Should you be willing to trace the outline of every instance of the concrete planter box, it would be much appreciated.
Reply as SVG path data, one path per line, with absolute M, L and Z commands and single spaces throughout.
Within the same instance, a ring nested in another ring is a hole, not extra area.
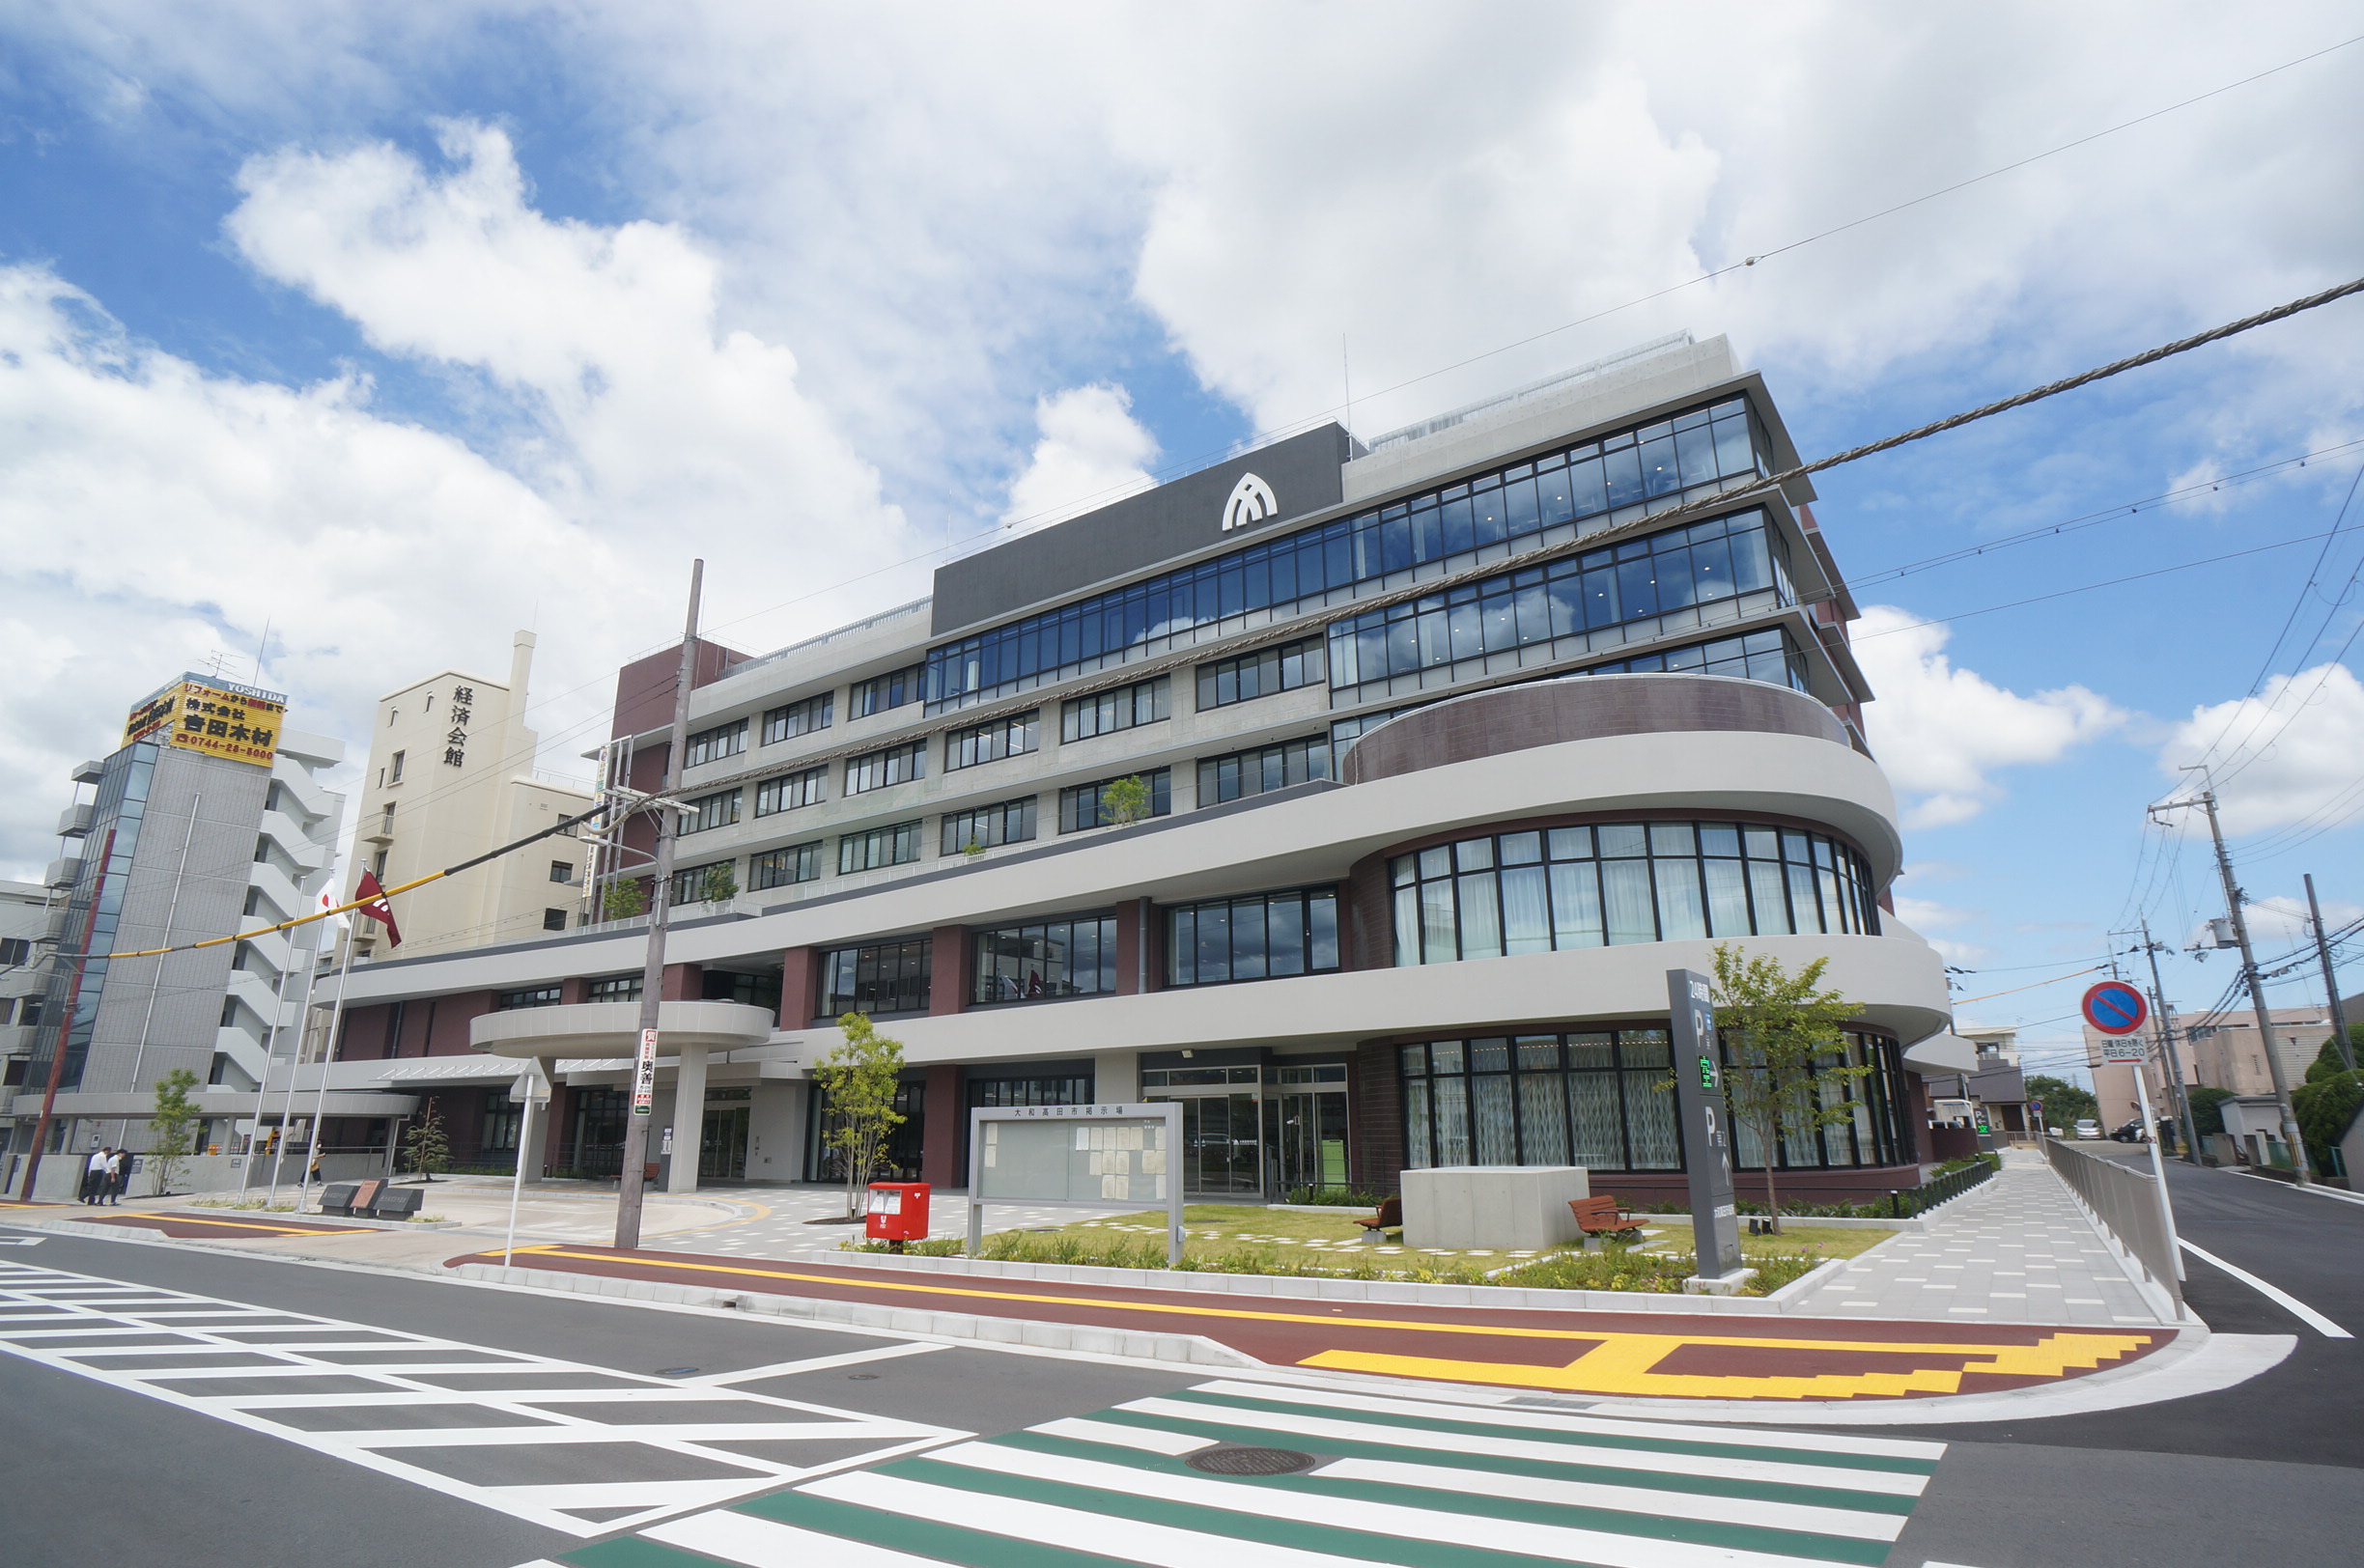
M 1589 1173 L 1585 1167 L 1471 1165 L 1407 1169 L 1400 1174 L 1405 1246 L 1418 1248 L 1543 1250 L 1579 1240 L 1582 1234 L 1567 1204 L 1590 1196 Z

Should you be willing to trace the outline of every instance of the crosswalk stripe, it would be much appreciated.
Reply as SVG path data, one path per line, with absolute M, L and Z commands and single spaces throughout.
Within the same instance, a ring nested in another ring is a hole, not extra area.
M 750 1499 L 730 1510 L 813 1530 L 834 1540 L 856 1539 L 915 1554 L 930 1561 L 971 1568 L 1135 1568 L 1122 1558 L 1036 1539 L 1018 1539 L 939 1518 L 882 1512 L 864 1505 L 817 1495 L 806 1489 Z M 800 1557 L 775 1568 L 824 1568 L 827 1556 L 817 1559 Z M 581 1568 L 603 1568 L 586 1562 Z
M 1079 1417 L 1058 1419 L 1028 1429 L 1032 1433 L 1126 1447 L 1177 1457 L 1205 1447 L 1221 1440 L 1199 1435 L 1126 1425 Z
M 730 1510 L 718 1510 L 655 1526 L 644 1532 L 651 1539 L 755 1568 L 786 1568 L 791 1565 L 835 1568 L 942 1568 L 941 1562 L 866 1542 L 829 1535 Z
M 1200 1530 L 1009 1496 L 925 1484 L 899 1473 L 858 1471 L 813 1484 L 807 1491 L 891 1513 L 935 1517 L 1021 1541 L 1038 1541 L 1074 1550 L 1117 1553 L 1116 1560 L 1166 1568 L 1205 1568 L 1214 1543 Z M 1219 1543 L 1225 1568 L 1359 1568 L 1368 1560 L 1254 1541 L 1230 1539 Z
M 1580 1463 L 1597 1468 L 1688 1475 L 1724 1481 L 1749 1481 L 1909 1497 L 1918 1496 L 1927 1485 L 1928 1475 L 1835 1469 L 1772 1460 L 1735 1459 L 1664 1451 L 1648 1452 L 1577 1442 L 1460 1435 L 1452 1439 L 1457 1452 L 1555 1463 Z M 1151 1397 L 1118 1406 L 1122 1412 L 1313 1438 L 1401 1444 L 1404 1429 L 1304 1414 L 1274 1414 Z
M 1417 1506 L 1373 1495 L 1357 1497 L 1277 1483 L 1306 1479 L 1280 1476 L 1255 1486 L 1171 1470 L 1154 1471 L 1103 1461 L 1015 1449 L 995 1443 L 958 1443 L 896 1469 L 902 1475 L 937 1474 L 955 1466 L 993 1473 L 1004 1485 L 1025 1485 L 1039 1496 L 1044 1482 L 1081 1491 L 1112 1493 L 1165 1508 L 1215 1511 L 1292 1527 L 1361 1531 L 1405 1539 L 1464 1546 L 1473 1532 L 1472 1511 Z M 1837 1561 L 1875 1562 L 1886 1554 L 1884 1545 L 1867 1554 L 1853 1544 L 1819 1538 L 1802 1543 L 1759 1527 L 1716 1532 L 1749 1539 L 1753 1546 L 1676 1538 L 1667 1522 L 1651 1536 L 1545 1522 L 1499 1506 L 1482 1514 L 1487 1545 L 1538 1557 L 1613 1568 L 1712 1568 L 1747 1564 L 1759 1568 Z M 1241 1528 L 1241 1519 L 1224 1522 L 1201 1517 L 1197 1524 L 1228 1535 Z M 1814 1549 L 1810 1557 L 1789 1550 L 1764 1550 L 1799 1545 Z
M 1758 1448 L 1827 1455 L 1826 1463 L 1844 1463 L 1839 1456 L 1876 1460 L 1934 1463 L 1945 1452 L 1942 1442 L 1799 1433 L 1779 1433 L 1654 1420 L 1599 1417 L 1530 1410 L 1460 1405 L 1443 1407 L 1427 1402 L 1282 1385 L 1225 1381 L 1200 1385 L 1177 1394 L 1177 1398 L 1304 1405 L 1320 1409 L 1363 1411 L 1375 1416 L 1404 1417 L 1422 1428 L 1523 1428 L 1533 1432 L 1627 1439 L 1655 1445 L 1703 1445 L 1718 1451 Z
M 1674 1492 L 1466 1470 L 1449 1467 L 1349 1458 L 1326 1464 L 1311 1473 L 1324 1479 L 1365 1481 L 1397 1488 L 1450 1491 L 1473 1496 L 1684 1519 L 1706 1520 L 1819 1534 L 1859 1536 L 1865 1539 L 1893 1542 L 1903 1530 L 1906 1517 L 1803 1504 Z

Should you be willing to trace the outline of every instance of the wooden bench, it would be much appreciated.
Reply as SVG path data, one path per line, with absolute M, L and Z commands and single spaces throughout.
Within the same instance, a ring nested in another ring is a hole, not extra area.
M 1622 1211 L 1616 1197 L 1608 1195 L 1568 1200 L 1568 1205 L 1580 1228 L 1588 1238 L 1635 1230 L 1642 1224 L 1643 1217 Z
M 1403 1222 L 1401 1199 L 1397 1196 L 1391 1196 L 1384 1199 L 1377 1210 L 1370 1215 L 1354 1217 L 1357 1222 L 1365 1232 L 1373 1233 L 1365 1240 L 1383 1239 L 1385 1231 L 1400 1228 Z

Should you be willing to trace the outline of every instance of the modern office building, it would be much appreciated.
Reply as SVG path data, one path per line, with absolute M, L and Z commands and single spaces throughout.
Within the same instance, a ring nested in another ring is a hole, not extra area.
M 118 750 L 74 770 L 76 796 L 59 823 L 67 852 L 49 868 L 44 934 L 58 957 L 42 968 L 39 1027 L 19 1036 L 29 1050 L 20 1087 L 5 1111 L 9 1153 L 29 1153 L 86 931 L 94 953 L 172 946 L 274 923 L 313 909 L 328 879 L 345 798 L 323 787 L 319 775 L 342 760 L 342 742 L 287 728 L 285 696 L 187 673 L 133 708 Z M 233 1120 L 251 1114 L 274 1020 L 292 1024 L 302 999 L 303 957 L 284 935 L 149 959 L 96 959 L 88 965 L 68 1028 L 49 1150 L 82 1150 L 102 1143 L 144 1149 L 154 1082 L 175 1068 L 194 1071 L 200 1082 L 201 1146 L 226 1140 Z M 360 1108 L 383 1106 L 382 1095 L 353 1098 Z
M 370 752 L 360 788 L 357 858 L 388 887 L 467 860 L 587 809 L 593 798 L 587 786 L 535 771 L 537 734 L 524 724 L 535 634 L 517 631 L 506 684 L 448 668 L 380 698 L 374 720 Z M 582 912 L 583 846 L 573 837 L 548 839 L 533 854 L 509 857 L 469 875 L 431 884 L 403 899 L 399 919 L 404 956 L 506 942 L 579 925 Z M 365 920 L 352 938 L 364 960 L 386 951 L 380 928 Z
M 1189 1191 L 1275 1197 L 1312 1185 L 1389 1189 L 1409 1165 L 1577 1162 L 1601 1192 L 1666 1195 L 1683 1184 L 1669 1063 L 1667 970 L 1708 967 L 1718 939 L 1828 968 L 1856 1008 L 1846 1050 L 1868 1074 L 1843 1123 L 1768 1151 L 1742 1140 L 1743 1164 L 1781 1163 L 1785 1194 L 1868 1192 L 1915 1184 L 1927 1143 L 1921 1074 L 1974 1068 L 1971 1048 L 1951 1036 L 1941 960 L 1886 909 L 1901 852 L 1892 794 L 1864 736 L 1865 683 L 1846 643 L 1853 606 L 1801 484 L 1763 485 L 1798 460 L 1761 378 L 1687 336 L 1363 443 L 1327 424 L 940 569 L 931 598 L 760 658 L 704 644 L 695 664 L 676 923 L 665 978 L 661 1120 L 714 1179 L 826 1179 L 825 1106 L 807 1078 L 846 1010 L 865 1010 L 906 1049 L 896 1164 L 939 1185 L 964 1182 L 971 1107 L 1138 1100 L 1183 1102 Z M 551 1060 L 563 1084 L 537 1162 L 588 1175 L 615 1170 L 642 964 L 641 921 L 358 967 L 330 1082 L 439 1099 L 463 1158 L 496 1165 L 515 1155 L 517 1055 Z M 644 789 L 662 775 L 677 654 L 620 672 L 611 758 Z
M 40 1023 L 47 972 L 50 890 L 42 884 L 0 880 L 0 1114 L 21 1088 L 22 1078 L 32 1050 L 33 1033 Z

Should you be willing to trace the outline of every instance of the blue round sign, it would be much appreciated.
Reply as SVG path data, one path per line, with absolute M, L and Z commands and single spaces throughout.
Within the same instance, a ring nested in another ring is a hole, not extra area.
M 2099 1033 L 2112 1036 L 2129 1034 L 2140 1028 L 2147 1018 L 2147 1006 L 2139 991 L 2122 980 L 2095 984 L 2084 994 L 2080 1008 L 2085 1021 Z

